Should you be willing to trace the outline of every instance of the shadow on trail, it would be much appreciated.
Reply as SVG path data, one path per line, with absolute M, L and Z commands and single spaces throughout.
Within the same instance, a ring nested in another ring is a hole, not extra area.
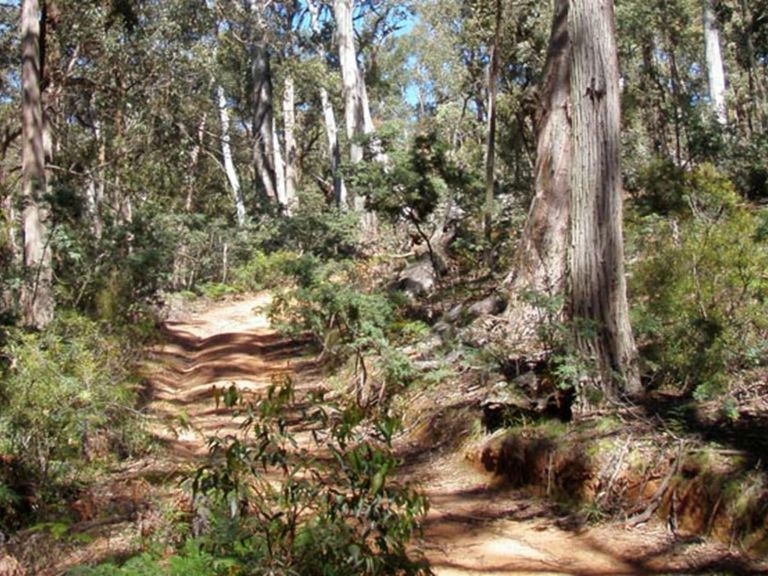
M 310 337 L 288 338 L 274 332 L 259 333 L 255 332 L 231 332 L 218 334 L 205 338 L 200 338 L 188 331 L 173 326 L 189 326 L 181 323 L 167 323 L 162 330 L 164 344 L 153 351 L 153 359 L 161 363 L 163 367 L 160 373 L 153 375 L 151 379 L 169 388 L 179 390 L 189 390 L 201 385 L 212 384 L 228 379 L 267 382 L 273 374 L 287 373 L 305 375 L 319 370 L 315 360 L 316 352 Z M 191 404 L 203 400 L 207 394 L 203 391 L 198 390 L 176 400 L 181 404 Z
M 768 574 L 768 570 L 757 566 L 725 545 L 701 547 L 703 539 L 662 533 L 647 539 L 642 532 L 622 529 L 618 524 L 595 530 L 582 526 L 568 528 L 567 519 L 557 507 L 540 501 L 525 499 L 525 494 L 501 488 L 476 486 L 469 488 L 430 492 L 430 502 L 439 512 L 430 515 L 424 526 L 426 551 L 432 566 L 440 575 L 452 576 L 477 574 L 518 575 L 621 576 L 693 574 L 744 575 Z
M 322 371 L 312 339 L 307 335 L 288 337 L 266 327 L 252 327 L 253 315 L 248 311 L 233 313 L 232 308 L 224 305 L 192 321 L 168 321 L 161 328 L 163 340 L 150 351 L 151 358 L 142 395 L 143 407 L 152 417 L 151 433 L 155 440 L 181 462 L 195 460 L 207 453 L 209 438 L 242 435 L 243 418 L 225 405 L 224 396 L 233 385 L 241 397 L 248 402 L 254 400 L 273 383 L 285 378 L 290 378 L 301 384 L 296 389 L 303 391 L 317 381 Z

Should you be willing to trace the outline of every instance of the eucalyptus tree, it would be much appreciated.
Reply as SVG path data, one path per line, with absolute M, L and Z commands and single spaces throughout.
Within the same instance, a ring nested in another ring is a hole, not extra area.
M 274 117 L 273 84 L 267 22 L 267 2 L 263 0 L 248 0 L 248 14 L 245 19 L 249 58 L 250 57 L 253 154 L 254 164 L 267 198 L 276 203 L 284 196 L 284 190 L 279 189 L 278 170 L 276 162 L 275 121 Z
M 348 198 L 346 186 L 341 171 L 341 150 L 338 135 L 338 127 L 334 108 L 327 87 L 320 81 L 318 89 L 320 97 L 329 156 L 335 203 L 340 208 L 345 210 L 348 206 Z M 327 66 L 328 52 L 323 43 L 320 19 L 320 4 L 315 0 L 308 0 L 308 9 L 310 13 L 310 24 L 313 35 L 312 43 L 324 67 Z
M 246 210 L 239 177 L 232 153 L 230 125 L 231 121 L 228 102 L 224 85 L 214 79 L 216 104 L 219 113 L 220 127 L 221 153 L 225 171 L 232 193 L 238 225 L 243 226 L 246 216 Z M 213 55 L 213 60 L 217 61 L 218 47 L 223 41 L 226 31 L 225 21 L 216 13 L 217 7 L 215 0 L 208 0 L 208 8 L 214 12 L 216 21 Z
M 488 112 L 485 163 L 485 204 L 483 212 L 483 226 L 487 245 L 486 252 L 486 261 L 490 266 L 491 262 L 492 219 L 494 203 L 495 175 L 496 149 L 497 101 L 497 79 L 499 71 L 499 66 L 501 43 L 501 28 L 503 16 L 503 0 L 496 0 L 495 5 L 493 42 L 491 48 L 490 61 L 488 65 L 488 84 L 487 88 L 488 96 Z
M 637 394 L 641 391 L 637 362 L 637 353 L 629 321 L 623 250 L 619 71 L 615 35 L 613 3 L 596 0 L 556 0 L 542 91 L 542 114 L 539 122 L 535 194 L 519 249 L 512 281 L 513 299 L 523 303 L 523 314 L 515 320 L 519 327 L 531 322 L 533 314 L 552 311 L 552 305 L 530 305 L 524 296 L 534 292 L 549 299 L 562 298 L 567 320 L 584 369 L 576 384 L 581 410 L 589 410 L 594 402 L 590 389 L 596 389 L 603 400 L 616 400 L 622 393 Z M 509 313 L 513 317 L 521 312 L 516 306 Z
M 622 177 L 620 163 L 621 128 L 618 53 L 616 44 L 613 2 L 594 0 L 571 0 L 568 17 L 570 41 L 570 95 L 572 108 L 571 157 L 571 201 L 569 274 L 570 278 L 569 313 L 574 324 L 576 341 L 581 353 L 594 361 L 596 370 L 595 384 L 608 400 L 616 399 L 621 391 L 636 395 L 641 391 L 636 348 L 630 324 L 624 268 L 622 193 Z M 582 395 L 582 403 L 589 397 Z
M 353 164 L 363 160 L 363 148 L 360 140 L 374 131 L 365 80 L 358 62 L 358 52 L 355 40 L 355 33 L 353 21 L 353 14 L 355 6 L 354 0 L 334 0 L 333 7 L 336 26 L 336 39 L 344 100 L 345 104 L 345 124 L 347 137 L 350 142 L 350 159 Z
M 513 264 L 513 269 L 507 280 L 513 300 L 510 311 L 514 316 L 514 337 L 529 339 L 533 336 L 544 309 L 553 317 L 544 319 L 548 321 L 561 321 L 563 297 L 566 289 L 567 273 L 567 250 L 569 243 L 571 152 L 570 35 L 568 24 L 569 0 L 555 0 L 547 58 L 539 91 L 540 97 L 536 139 L 537 143 L 534 188 L 534 194 Z M 542 297 L 549 301 L 543 307 Z
M 23 224 L 23 259 L 26 276 L 22 298 L 23 317 L 25 325 L 42 329 L 53 319 L 52 264 L 50 242 L 49 208 L 46 204 L 44 197 L 47 191 L 46 154 L 44 143 L 45 126 L 43 104 L 43 87 L 41 25 L 40 7 L 37 0 L 23 0 L 21 7 L 22 69 L 21 79 L 22 101 L 22 120 Z
M 705 51 L 709 90 L 709 98 L 718 122 L 723 125 L 727 124 L 726 90 L 725 73 L 721 48 L 719 27 L 714 8 L 714 0 L 703 0 L 703 25 L 705 45 Z

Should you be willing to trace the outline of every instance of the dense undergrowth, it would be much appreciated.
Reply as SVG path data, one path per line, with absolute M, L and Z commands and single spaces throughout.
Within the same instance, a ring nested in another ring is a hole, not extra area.
M 71 311 L 60 315 L 44 333 L 30 333 L 11 328 L 5 334 L 3 377 L 0 387 L 0 456 L 0 530 L 12 530 L 33 520 L 67 513 L 67 500 L 77 494 L 79 484 L 95 474 L 107 462 L 116 458 L 126 458 L 142 452 L 148 447 L 134 412 L 140 383 L 133 369 L 150 332 L 140 325 L 116 329 Z

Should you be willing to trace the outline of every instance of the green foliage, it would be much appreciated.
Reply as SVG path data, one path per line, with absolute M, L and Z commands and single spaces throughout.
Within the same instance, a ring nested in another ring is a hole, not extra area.
M 356 164 L 348 169 L 355 168 L 349 179 L 352 189 L 367 196 L 369 207 L 395 221 L 404 217 L 417 224 L 423 223 L 436 207 L 441 190 L 447 186 L 443 175 L 447 168 L 444 146 L 438 141 L 435 133 L 419 133 L 405 151 L 393 150 L 389 153 L 391 162 L 387 164 L 379 163 Z
M 428 574 L 424 565 L 410 561 L 405 548 L 426 509 L 426 501 L 410 488 L 396 484 L 390 479 L 398 463 L 390 448 L 397 422 L 387 416 L 376 420 L 372 437 L 362 433 L 362 413 L 358 408 L 328 405 L 316 397 L 312 414 L 304 417 L 318 422 L 320 432 L 313 435 L 315 448 L 322 446 L 331 455 L 328 464 L 314 458 L 312 447 L 300 446 L 288 429 L 286 415 L 293 401 L 293 390 L 289 380 L 272 385 L 265 398 L 256 405 L 247 405 L 245 428 L 255 441 L 246 445 L 238 440 L 212 443 L 213 463 L 200 469 L 194 478 L 193 487 L 221 505 L 218 520 L 227 528 L 219 533 L 214 527 L 212 547 L 237 558 L 253 574 L 353 575 Z M 277 484 L 269 477 L 275 472 L 281 480 Z
M 674 176 L 674 202 L 665 202 L 672 220 L 662 219 L 652 214 L 636 219 L 630 244 L 643 255 L 632 267 L 631 287 L 634 303 L 634 326 L 646 360 L 660 383 L 675 384 L 696 392 L 697 398 L 704 398 L 723 389 L 728 371 L 755 361 L 763 362 L 762 348 L 768 323 L 763 303 L 768 289 L 764 274 L 768 261 L 768 253 L 759 233 L 759 221 L 753 212 L 741 204 L 729 181 L 711 166 L 703 165 L 688 173 L 679 173 Z M 665 167 L 658 180 L 664 180 L 669 173 Z M 655 189 L 663 190 L 663 183 L 658 182 Z
M 299 285 L 295 291 L 286 295 L 276 303 L 274 314 L 280 317 L 284 326 L 293 331 L 308 331 L 331 353 L 343 356 L 352 352 L 384 347 L 387 343 L 386 329 L 394 322 L 394 307 L 387 295 L 380 293 L 366 293 L 358 288 L 361 280 L 354 265 L 350 262 L 333 262 L 317 266 L 299 279 Z
M 168 558 L 164 558 L 160 553 L 146 553 L 130 559 L 121 566 L 111 563 L 107 563 L 93 568 L 83 567 L 73 569 L 68 572 L 68 576 L 153 576 L 157 575 L 170 576 L 226 576 L 232 574 L 234 569 L 237 565 L 233 560 L 217 558 L 208 552 L 195 540 L 189 540 L 178 553 Z
M 246 417 L 243 427 L 247 439 L 211 439 L 210 462 L 198 469 L 191 479 L 196 501 L 204 509 L 208 527 L 203 537 L 188 541 L 180 551 L 163 561 L 151 553 L 132 559 L 120 568 L 110 565 L 73 572 L 80 575 L 121 574 L 201 575 L 231 573 L 317 576 L 408 575 L 431 574 L 425 563 L 410 559 L 405 550 L 428 506 L 424 497 L 391 479 L 399 462 L 392 453 L 391 442 L 398 422 L 384 416 L 375 423 L 373 433 L 363 434 L 362 412 L 358 408 L 327 404 L 321 397 L 313 398 L 311 414 L 302 413 L 302 420 L 311 424 L 314 431 L 309 445 L 298 441 L 288 428 L 288 416 L 295 407 L 291 380 L 276 381 L 256 404 L 244 404 L 235 392 L 226 399 L 230 407 L 237 406 Z M 322 448 L 329 458 L 317 458 L 317 449 Z
M 232 281 L 235 286 L 243 289 L 255 291 L 271 288 L 279 288 L 293 281 L 293 277 L 300 274 L 300 270 L 306 258 L 294 252 L 284 250 L 268 253 L 259 250 L 253 253 L 247 262 L 233 271 Z
M 329 205 L 324 196 L 312 190 L 299 192 L 297 205 L 290 214 L 277 219 L 273 222 L 274 228 L 270 236 L 260 243 L 266 252 L 289 249 L 299 253 L 307 253 L 323 258 L 335 259 L 354 256 L 358 251 L 360 227 L 357 214 L 351 211 L 341 209 Z
M 365 279 L 353 262 L 343 261 L 320 264 L 313 260 L 297 261 L 293 271 L 298 285 L 294 289 L 286 291 L 274 301 L 272 315 L 283 330 L 295 333 L 310 333 L 323 349 L 325 355 L 340 362 L 353 357 L 358 380 L 357 391 L 359 402 L 366 404 L 368 378 L 374 374 L 367 365 L 367 359 L 373 356 L 378 374 L 383 384 L 380 395 L 387 386 L 391 392 L 394 386 L 408 385 L 415 375 L 409 359 L 395 348 L 393 341 L 399 338 L 396 296 L 383 291 L 363 289 Z M 386 398 L 379 396 L 380 402 Z
M 399 145 L 383 131 L 376 134 L 378 145 L 383 146 L 387 154 L 388 162 L 364 162 L 346 166 L 347 182 L 352 192 L 365 200 L 365 206 L 395 224 L 404 222 L 410 224 L 421 239 L 429 246 L 432 231 L 427 226 L 439 205 L 453 205 L 452 198 L 462 189 L 470 185 L 466 173 L 458 168 L 449 158 L 447 145 L 439 139 L 434 130 L 422 130 L 407 144 L 400 142 Z M 430 246 L 430 256 L 437 271 L 442 273 L 441 265 L 435 258 Z
M 202 296 L 208 299 L 215 300 L 219 300 L 238 292 L 236 288 L 227 284 L 216 282 L 207 282 L 198 286 L 198 289 Z
M 130 452 L 134 447 L 131 436 L 136 425 L 133 421 L 131 409 L 135 397 L 131 384 L 132 352 L 120 335 L 112 334 L 93 321 L 73 313 L 61 312 L 51 326 L 43 333 L 11 332 L 5 353 L 12 360 L 4 372 L 0 390 L 0 453 L 10 454 L 29 477 L 42 506 L 57 496 L 57 483 L 64 479 L 75 479 L 83 461 L 102 458 L 107 455 L 91 452 L 92 439 L 106 437 L 115 452 Z M 5 504 L 13 503 L 11 494 Z

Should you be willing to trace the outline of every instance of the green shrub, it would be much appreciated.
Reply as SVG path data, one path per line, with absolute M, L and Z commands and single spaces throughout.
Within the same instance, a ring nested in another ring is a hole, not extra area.
M 354 575 L 427 574 L 425 565 L 408 559 L 406 547 L 427 507 L 424 498 L 406 486 L 395 484 L 391 478 L 399 462 L 392 453 L 391 442 L 397 424 L 392 418 L 378 418 L 372 435 L 363 433 L 362 413 L 358 408 L 324 404 L 321 398 L 315 398 L 313 415 L 304 414 L 305 418 L 318 424 L 313 447 L 300 446 L 287 427 L 287 414 L 293 402 L 293 389 L 290 380 L 272 385 L 266 397 L 257 404 L 247 406 L 248 419 L 245 425 L 254 441 L 245 443 L 235 440 L 212 443 L 213 463 L 200 469 L 194 479 L 194 488 L 220 505 L 217 517 L 221 525 L 211 533 L 211 546 L 221 555 L 237 557 L 250 574 Z M 321 447 L 329 453 L 330 459 L 324 463 L 312 454 Z M 271 476 L 274 472 L 281 480 L 276 484 Z
M 359 215 L 353 211 L 343 210 L 329 204 L 325 197 L 317 192 L 307 191 L 300 191 L 297 204 L 291 214 L 274 218 L 264 219 L 259 223 L 262 229 L 256 237 L 253 246 L 267 253 L 283 250 L 287 247 L 296 252 L 310 254 L 315 256 L 330 259 L 347 258 L 357 254 L 360 238 Z
M 395 320 L 394 305 L 386 294 L 374 292 L 368 293 L 360 288 L 362 281 L 353 263 L 347 260 L 309 267 L 297 271 L 298 286 L 277 300 L 273 313 L 285 329 L 297 332 L 310 332 L 328 353 L 341 356 L 386 346 L 388 341 L 386 333 Z
M 136 425 L 131 415 L 135 396 L 131 383 L 131 368 L 134 359 L 124 339 L 108 332 L 96 322 L 73 313 L 61 312 L 44 333 L 11 332 L 5 352 L 11 360 L 0 385 L 0 453 L 12 455 L 30 476 L 43 504 L 55 497 L 57 481 L 75 478 L 83 460 L 92 460 L 108 456 L 93 448 L 95 439 L 106 439 L 113 451 L 130 451 L 134 447 L 130 439 Z
M 325 356 L 340 363 L 350 358 L 354 360 L 355 383 L 354 388 L 361 406 L 371 404 L 373 385 L 378 379 L 378 401 L 380 405 L 396 387 L 409 384 L 415 375 L 408 357 L 398 351 L 393 343 L 403 337 L 398 328 L 404 324 L 398 320 L 398 296 L 374 289 L 367 291 L 363 288 L 365 280 L 351 261 L 338 261 L 320 265 L 315 261 L 298 260 L 294 273 L 297 283 L 296 287 L 281 294 L 273 303 L 272 316 L 284 331 L 299 333 L 310 333 L 323 349 Z M 419 325 L 413 325 L 413 329 L 424 330 Z
M 247 262 L 233 271 L 232 278 L 233 284 L 242 289 L 256 291 L 268 288 L 277 288 L 292 282 L 301 262 L 305 258 L 294 252 L 282 250 L 270 253 L 257 250 L 252 254 Z
M 630 242 L 640 254 L 631 267 L 630 290 L 634 304 L 633 323 L 646 360 L 660 383 L 673 384 L 689 391 L 697 390 L 696 397 L 703 398 L 722 390 L 730 370 L 755 362 L 763 362 L 768 323 L 764 303 L 768 290 L 764 272 L 768 263 L 768 249 L 759 236 L 759 222 L 752 211 L 742 204 L 729 181 L 711 166 L 703 165 L 683 175 L 684 186 L 679 192 L 686 201 L 668 213 L 675 215 L 669 220 L 652 214 L 639 218 L 634 224 L 634 237 Z
M 392 452 L 392 437 L 398 422 L 386 416 L 376 421 L 373 431 L 364 432 L 363 414 L 357 407 L 327 404 L 322 397 L 311 398 L 312 414 L 301 412 L 301 419 L 314 430 L 308 441 L 300 443 L 288 428 L 288 417 L 295 408 L 293 385 L 288 379 L 274 383 L 257 404 L 244 404 L 233 389 L 224 399 L 230 407 L 237 406 L 245 416 L 246 439 L 211 439 L 210 462 L 200 467 L 192 477 L 192 487 L 199 505 L 198 516 L 207 524 L 200 538 L 188 540 L 179 552 L 161 561 L 159 555 L 144 554 L 119 567 L 109 565 L 75 571 L 79 576 L 161 574 L 193 576 L 227 574 L 329 576 L 351 576 L 426 575 L 432 573 L 423 561 L 410 559 L 405 548 L 419 527 L 428 505 L 423 496 L 392 479 L 399 462 Z M 329 458 L 317 458 L 320 449 Z

